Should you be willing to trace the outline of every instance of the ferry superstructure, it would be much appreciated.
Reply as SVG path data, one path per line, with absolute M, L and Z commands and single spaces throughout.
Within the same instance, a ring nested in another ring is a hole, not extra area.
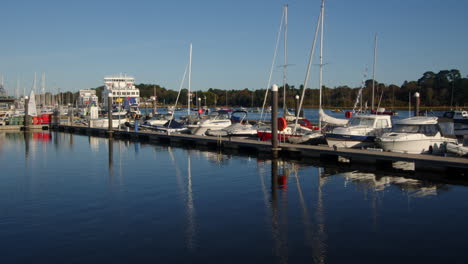
M 124 106 L 129 106 L 133 104 L 139 104 L 139 100 L 140 94 L 139 89 L 136 88 L 134 84 L 134 77 L 128 76 L 124 76 L 121 75 L 117 76 L 108 76 L 104 78 L 105 88 L 102 94 L 102 100 L 103 106 L 107 108 L 108 104 L 108 99 L 109 93 L 112 93 L 112 98 L 115 103 L 117 98 L 122 98 L 122 102 Z

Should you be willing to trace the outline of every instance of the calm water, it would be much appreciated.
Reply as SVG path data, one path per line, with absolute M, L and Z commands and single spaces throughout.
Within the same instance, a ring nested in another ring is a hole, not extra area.
M 21 133 L 0 133 L 0 223 L 1 263 L 242 263 L 449 263 L 466 261 L 467 251 L 468 188 L 464 186 L 421 181 L 409 178 L 329 167 L 321 168 L 303 162 L 263 160 L 247 153 L 228 155 L 214 151 L 145 144 L 52 132 L 40 132 L 25 136 Z

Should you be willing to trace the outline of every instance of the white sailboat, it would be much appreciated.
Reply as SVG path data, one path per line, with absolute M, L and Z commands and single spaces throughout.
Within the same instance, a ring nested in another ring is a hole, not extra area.
M 28 109 L 28 115 L 31 116 L 37 116 L 37 107 L 35 97 L 34 89 L 32 89 L 29 96 Z

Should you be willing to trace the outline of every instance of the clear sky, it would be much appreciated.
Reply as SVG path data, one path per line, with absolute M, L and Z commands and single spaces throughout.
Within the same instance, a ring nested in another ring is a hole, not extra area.
M 188 60 L 189 43 L 193 43 L 192 89 L 218 88 L 222 89 L 265 88 L 267 82 L 283 5 L 289 4 L 288 62 L 293 65 L 288 68 L 288 84 L 297 86 L 303 83 L 315 26 L 320 7 L 320 0 L 219 0 L 123 1 L 113 0 L 47 1 L 3 0 L 1 5 L 0 48 L 0 74 L 4 75 L 7 90 L 11 93 L 15 89 L 17 76 L 21 79 L 21 88 L 31 89 L 34 72 L 46 72 L 48 91 L 60 89 L 73 91 L 102 85 L 104 76 L 121 73 L 134 76 L 137 83 L 156 83 L 170 89 L 177 89 Z M 465 77 L 468 73 L 468 0 L 327 0 L 325 11 L 324 50 L 324 85 L 331 87 L 342 85 L 359 86 L 367 65 L 371 76 L 374 33 L 378 34 L 376 81 L 401 85 L 404 80 L 416 80 L 425 72 L 457 68 Z M 309 87 L 318 87 L 318 67 L 314 65 Z M 281 69 L 275 67 L 274 82 L 281 83 Z M 280 65 L 283 58 L 281 52 L 278 58 Z

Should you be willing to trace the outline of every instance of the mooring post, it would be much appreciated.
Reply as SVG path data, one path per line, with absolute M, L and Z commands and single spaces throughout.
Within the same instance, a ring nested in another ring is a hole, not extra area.
M 272 141 L 272 148 L 273 158 L 277 158 L 278 156 L 278 151 L 280 150 L 278 147 L 278 95 L 278 86 L 275 84 L 273 84 L 272 89 L 272 110 L 271 117 Z
M 113 121 L 112 118 L 112 93 L 109 93 L 108 96 L 108 128 L 108 132 L 109 138 L 112 138 L 113 127 L 112 126 Z
M 25 108 L 24 125 L 24 130 L 27 131 L 29 130 L 29 97 L 27 96 L 24 97 L 25 101 L 25 103 L 24 110 Z
M 419 92 L 417 92 L 414 94 L 415 100 L 415 106 L 416 104 L 415 109 L 414 116 L 419 116 L 420 100 L 420 96 Z

